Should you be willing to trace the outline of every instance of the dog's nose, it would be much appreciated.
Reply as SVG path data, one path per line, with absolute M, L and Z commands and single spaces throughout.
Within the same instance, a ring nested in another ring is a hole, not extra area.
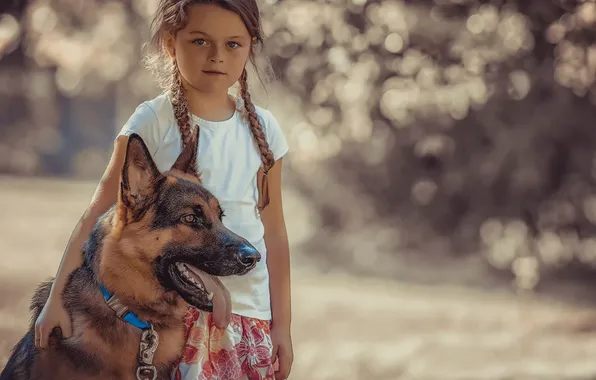
M 259 260 L 260 262 L 261 257 L 260 253 L 253 247 L 248 245 L 243 245 L 239 250 L 239 254 L 238 256 L 239 260 L 243 265 L 247 267 L 255 265 Z

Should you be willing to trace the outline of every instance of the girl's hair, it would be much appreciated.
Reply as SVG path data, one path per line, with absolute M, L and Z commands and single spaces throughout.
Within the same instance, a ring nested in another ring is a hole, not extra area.
M 182 88 L 180 76 L 177 65 L 167 52 L 166 47 L 166 38 L 168 34 L 173 36 L 187 24 L 188 7 L 197 4 L 213 4 L 238 14 L 243 21 L 252 39 L 251 49 L 249 59 L 255 68 L 255 72 L 259 75 L 255 57 L 255 48 L 263 44 L 263 35 L 259 11 L 256 0 L 159 0 L 158 5 L 151 26 L 151 39 L 146 46 L 147 50 L 145 61 L 147 67 L 158 79 L 159 84 L 162 89 L 171 91 L 174 112 L 182 137 L 183 145 L 187 144 L 191 137 L 190 119 L 187 101 Z M 270 149 L 261 124 L 257 115 L 248 90 L 247 72 L 245 68 L 239 78 L 240 92 L 251 132 L 260 152 L 263 165 L 258 175 L 259 199 L 259 210 L 264 208 L 269 204 L 267 174 L 275 162 L 273 154 Z

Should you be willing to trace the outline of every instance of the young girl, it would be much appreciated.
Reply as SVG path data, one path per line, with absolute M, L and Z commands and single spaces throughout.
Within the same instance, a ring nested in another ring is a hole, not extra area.
M 202 182 L 219 200 L 225 212 L 224 225 L 250 241 L 262 254 L 263 260 L 247 275 L 220 278 L 232 294 L 232 321 L 225 330 L 218 330 L 210 314 L 190 307 L 186 317 L 187 339 L 185 351 L 172 375 L 174 379 L 284 379 L 288 377 L 293 358 L 290 330 L 290 291 L 289 250 L 282 207 L 281 182 L 282 158 L 289 148 L 279 126 L 272 113 L 252 104 L 247 87 L 247 62 L 255 63 L 255 50 L 263 41 L 258 7 L 254 0 L 160 0 L 153 23 L 151 45 L 153 52 L 148 61 L 161 75 L 166 91 L 157 97 L 138 106 L 117 137 L 113 154 L 89 207 L 73 232 L 52 288 L 51 295 L 36 323 L 36 346 L 46 348 L 50 331 L 60 325 L 66 338 L 71 334 L 70 322 L 62 305 L 61 293 L 68 276 L 82 261 L 80 249 L 100 215 L 116 202 L 119 182 L 128 136 L 134 132 L 142 137 L 161 172 L 169 169 L 190 137 L 193 128 L 199 128 L 198 164 Z M 228 90 L 238 82 L 240 89 L 238 98 L 231 97 Z

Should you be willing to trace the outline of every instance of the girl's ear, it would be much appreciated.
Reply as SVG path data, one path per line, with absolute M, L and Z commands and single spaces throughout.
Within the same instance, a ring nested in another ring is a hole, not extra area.
M 171 58 L 175 59 L 175 41 L 174 37 L 170 34 L 168 33 L 166 38 L 165 41 L 165 46 L 167 51 Z

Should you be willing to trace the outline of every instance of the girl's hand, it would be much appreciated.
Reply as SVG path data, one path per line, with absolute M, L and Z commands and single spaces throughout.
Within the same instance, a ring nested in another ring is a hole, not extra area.
M 54 299 L 50 296 L 43 308 L 35 323 L 35 346 L 42 349 L 47 348 L 49 343 L 49 338 L 52 332 L 55 327 L 61 327 L 62 338 L 69 338 L 72 334 L 72 330 L 70 317 L 62 305 L 62 301 L 60 295 L 57 295 L 56 299 Z
M 273 347 L 272 361 L 274 364 L 274 369 L 277 360 L 277 368 L 275 372 L 275 380 L 284 380 L 288 378 L 293 361 L 293 350 L 289 326 L 277 325 L 279 326 L 272 325 L 271 332 L 271 336 Z

